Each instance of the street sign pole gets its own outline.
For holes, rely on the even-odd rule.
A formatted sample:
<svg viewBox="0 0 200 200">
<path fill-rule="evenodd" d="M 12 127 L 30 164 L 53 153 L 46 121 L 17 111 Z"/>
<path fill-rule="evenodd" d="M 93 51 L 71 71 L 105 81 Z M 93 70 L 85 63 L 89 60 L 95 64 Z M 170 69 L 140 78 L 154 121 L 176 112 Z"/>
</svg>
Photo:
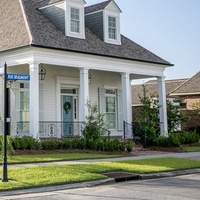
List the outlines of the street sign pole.
<svg viewBox="0 0 200 200">
<path fill-rule="evenodd" d="M 9 112 L 9 101 L 8 103 L 9 88 L 7 88 L 7 66 L 5 62 L 4 69 L 4 133 L 3 140 L 4 138 L 3 153 L 3 173 L 2 182 L 8 182 L 7 167 L 7 135 L 9 135 L 8 130 L 9 132 L 9 118 L 8 114 L 9 116 L 8 110 Z"/>
</svg>

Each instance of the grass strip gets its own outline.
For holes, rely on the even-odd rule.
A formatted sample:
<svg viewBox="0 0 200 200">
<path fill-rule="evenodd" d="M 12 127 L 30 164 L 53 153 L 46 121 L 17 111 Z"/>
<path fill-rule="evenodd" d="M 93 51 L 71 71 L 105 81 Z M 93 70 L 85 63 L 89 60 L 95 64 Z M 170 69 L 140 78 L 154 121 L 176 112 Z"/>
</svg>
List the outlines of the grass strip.
<svg viewBox="0 0 200 200">
<path fill-rule="evenodd" d="M 150 173 L 156 173 L 163 172 L 180 170 L 187 169 L 200 168 L 200 161 L 191 160 L 176 158 L 157 158 L 153 159 L 149 159 L 128 161 L 118 162 L 107 162 L 87 164 L 75 165 L 70 165 L 56 166 L 36 167 L 13 169 L 9 169 L 8 174 L 8 178 L 14 182 L 10 181 L 6 183 L 0 183 L 0 191 L 13 190 L 17 189 L 32 188 L 64 184 L 105 179 L 106 177 L 100 174 L 107 172 L 119 171 L 123 171 L 143 174 Z"/>
<path fill-rule="evenodd" d="M 10 164 L 29 163 L 38 163 L 47 162 L 66 161 L 78 160 L 95 159 L 114 158 L 118 157 L 122 157 L 124 155 L 114 155 L 96 154 L 78 153 L 68 153 L 66 154 L 49 154 L 27 155 L 19 155 L 9 156 L 8 159 L 8 163 Z"/>
<path fill-rule="evenodd" d="M 182 147 L 182 150 L 185 152 L 200 152 L 200 146 L 196 146 L 198 147 Z"/>
</svg>

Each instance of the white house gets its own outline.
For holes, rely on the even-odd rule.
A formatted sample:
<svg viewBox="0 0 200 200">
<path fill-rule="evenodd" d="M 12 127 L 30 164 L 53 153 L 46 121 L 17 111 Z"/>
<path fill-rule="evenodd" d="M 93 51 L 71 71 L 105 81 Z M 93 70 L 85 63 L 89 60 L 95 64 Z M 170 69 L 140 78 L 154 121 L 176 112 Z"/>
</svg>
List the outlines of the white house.
<svg viewBox="0 0 200 200">
<path fill-rule="evenodd" d="M 172 64 L 157 56 L 124 36 L 120 32 L 120 17 L 121 11 L 114 0 L 110 0 L 86 7 L 84 0 L 0 0 L 0 67 L 3 67 L 6 61 L 8 74 L 23 74 L 30 75 L 30 81 L 17 80 L 10 85 L 10 95 L 11 135 L 22 134 L 27 134 L 33 136 L 34 138 L 53 137 L 81 136 L 81 129 L 88 113 L 88 109 L 86 105 L 86 101 L 97 102 L 101 112 L 105 113 L 105 119 L 108 123 L 108 128 L 111 132 L 111 136 L 123 136 L 123 122 L 132 123 L 131 94 L 131 80 L 141 78 L 156 77 L 158 80 L 158 89 L 160 105 L 160 122 L 162 135 L 167 135 L 167 124 L 164 76 L 164 71 L 166 67 L 172 66 Z M 1 79 L 0 104 L 0 111 L 2 117 L 3 115 L 3 79 Z"/>
</svg>

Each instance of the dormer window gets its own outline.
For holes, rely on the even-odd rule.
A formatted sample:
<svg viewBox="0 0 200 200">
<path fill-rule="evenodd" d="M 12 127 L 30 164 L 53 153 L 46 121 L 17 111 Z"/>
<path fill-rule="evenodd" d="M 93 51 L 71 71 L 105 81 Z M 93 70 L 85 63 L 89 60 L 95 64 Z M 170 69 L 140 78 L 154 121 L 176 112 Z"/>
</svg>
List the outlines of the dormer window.
<svg viewBox="0 0 200 200">
<path fill-rule="evenodd" d="M 66 27 L 65 31 L 65 35 L 68 36 L 83 39 L 85 39 L 85 28 L 84 11 L 84 7 L 85 1 L 81 0 L 74 1 L 70 0 L 67 0 L 66 3 L 66 14 L 65 27 Z"/>
<path fill-rule="evenodd" d="M 116 18 L 114 17 L 108 16 L 108 35 L 109 39 L 117 40 L 116 39 Z"/>
<path fill-rule="evenodd" d="M 64 34 L 67 36 L 81 39 L 85 39 L 85 27 L 84 10 L 85 0 L 61 0 L 57 1 L 53 0 L 48 3 L 50 4 L 43 7 L 39 8 L 40 11 Z M 56 1 L 55 2 L 55 3 L 52 2 Z"/>
<path fill-rule="evenodd" d="M 85 8 L 85 18 L 86 26 L 97 36 L 103 41 L 110 44 L 121 45 L 120 23 L 120 15 L 121 11 L 119 7 L 117 5 L 114 0 L 109 0 L 104 2 L 90 6 Z"/>
<path fill-rule="evenodd" d="M 80 33 L 80 10 L 76 8 L 71 7 L 70 11 L 71 13 L 71 32 L 78 33 Z"/>
</svg>

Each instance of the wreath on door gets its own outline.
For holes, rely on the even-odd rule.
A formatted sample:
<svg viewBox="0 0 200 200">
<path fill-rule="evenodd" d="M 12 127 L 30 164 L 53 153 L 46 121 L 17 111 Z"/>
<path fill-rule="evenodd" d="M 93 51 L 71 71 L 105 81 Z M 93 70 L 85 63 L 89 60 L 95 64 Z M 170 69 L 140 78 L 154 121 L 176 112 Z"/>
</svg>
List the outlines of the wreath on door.
<svg viewBox="0 0 200 200">
<path fill-rule="evenodd" d="M 68 112 L 69 114 L 69 110 L 70 111 L 72 106 L 70 102 L 65 102 L 63 107 L 67 114 Z"/>
</svg>

